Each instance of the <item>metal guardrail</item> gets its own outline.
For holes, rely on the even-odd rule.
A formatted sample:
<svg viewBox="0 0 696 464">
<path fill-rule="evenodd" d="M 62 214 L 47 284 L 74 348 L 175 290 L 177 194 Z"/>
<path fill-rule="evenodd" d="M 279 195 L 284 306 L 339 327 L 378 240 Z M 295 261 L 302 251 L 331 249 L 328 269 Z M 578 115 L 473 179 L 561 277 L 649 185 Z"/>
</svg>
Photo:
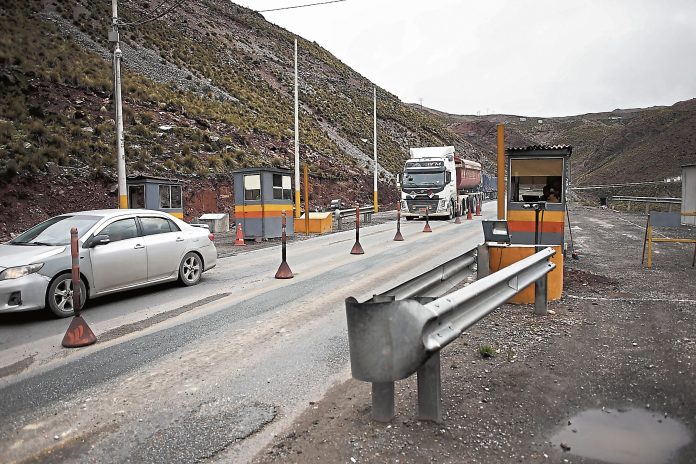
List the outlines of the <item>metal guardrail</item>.
<svg viewBox="0 0 696 464">
<path fill-rule="evenodd" d="M 648 197 L 626 196 L 611 196 L 607 198 L 607 206 L 611 206 L 611 202 L 627 202 L 627 211 L 631 211 L 632 203 L 645 203 L 645 209 L 646 215 L 650 210 L 650 204 L 665 204 L 669 205 L 669 213 L 672 209 L 672 205 L 681 205 L 682 198 L 658 197 Z"/>
<path fill-rule="evenodd" d="M 354 217 L 356 214 L 356 208 L 337 210 L 334 213 L 334 217 L 337 222 L 337 226 L 338 230 L 341 230 L 343 218 L 350 217 Z M 372 216 L 374 212 L 374 206 L 364 206 L 359 208 L 360 214 L 364 215 L 363 216 L 363 223 L 371 222 Z"/>
<path fill-rule="evenodd" d="M 346 308 L 352 375 L 356 379 L 372 383 L 372 412 L 374 420 L 387 422 L 394 418 L 394 382 L 408 377 L 414 373 L 418 375 L 418 415 L 420 419 L 442 422 L 441 399 L 440 350 L 453 341 L 463 332 L 530 284 L 535 284 L 535 313 L 546 314 L 547 292 L 547 274 L 556 267 L 549 260 L 555 253 L 553 248 L 546 248 L 529 257 L 474 282 L 463 288 L 439 298 L 424 297 L 466 274 L 466 267 L 479 260 L 479 268 L 487 265 L 487 247 L 482 246 L 477 250 L 472 250 L 442 265 L 363 303 L 351 297 L 346 300 Z"/>
</svg>

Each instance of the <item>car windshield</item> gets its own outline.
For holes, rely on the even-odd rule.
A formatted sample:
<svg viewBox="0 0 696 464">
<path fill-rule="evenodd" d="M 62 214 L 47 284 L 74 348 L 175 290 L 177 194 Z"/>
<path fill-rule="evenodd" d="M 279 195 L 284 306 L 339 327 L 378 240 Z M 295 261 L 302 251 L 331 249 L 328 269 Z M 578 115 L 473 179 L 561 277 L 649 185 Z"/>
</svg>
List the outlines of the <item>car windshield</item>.
<svg viewBox="0 0 696 464">
<path fill-rule="evenodd" d="M 64 215 L 54 217 L 43 222 L 35 226 L 8 242 L 13 245 L 36 246 L 40 246 L 69 245 L 71 237 L 70 232 L 72 227 L 77 227 L 78 235 L 82 236 L 95 224 L 103 217 L 98 216 L 76 215 L 74 216 Z"/>
</svg>

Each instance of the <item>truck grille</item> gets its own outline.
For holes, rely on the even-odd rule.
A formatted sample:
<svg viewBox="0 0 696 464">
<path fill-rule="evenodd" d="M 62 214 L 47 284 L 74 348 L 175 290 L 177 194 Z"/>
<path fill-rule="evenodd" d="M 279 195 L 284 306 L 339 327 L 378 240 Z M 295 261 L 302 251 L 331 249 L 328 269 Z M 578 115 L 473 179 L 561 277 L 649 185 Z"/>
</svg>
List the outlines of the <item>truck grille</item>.
<svg viewBox="0 0 696 464">
<path fill-rule="evenodd" d="M 437 211 L 437 206 L 439 201 L 440 200 L 436 198 L 432 199 L 429 198 L 425 199 L 418 198 L 414 199 L 407 199 L 406 203 L 408 207 L 408 211 L 411 213 L 419 213 L 424 214 L 423 211 L 424 208 L 428 208 L 428 214 L 433 213 Z"/>
</svg>

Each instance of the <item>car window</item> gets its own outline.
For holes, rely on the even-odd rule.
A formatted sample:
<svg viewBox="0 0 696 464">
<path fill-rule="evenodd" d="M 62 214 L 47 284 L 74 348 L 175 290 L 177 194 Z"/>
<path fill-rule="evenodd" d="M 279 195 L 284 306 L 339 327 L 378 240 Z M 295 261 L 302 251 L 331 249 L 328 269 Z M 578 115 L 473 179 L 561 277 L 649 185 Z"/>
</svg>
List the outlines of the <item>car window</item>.
<svg viewBox="0 0 696 464">
<path fill-rule="evenodd" d="M 74 216 L 66 215 L 51 218 L 33 227 L 9 242 L 15 245 L 65 245 L 70 244 L 71 237 L 70 232 L 72 227 L 78 228 L 78 235 L 81 237 L 103 217 L 98 216 L 76 215 Z"/>
<path fill-rule="evenodd" d="M 173 222 L 165 218 L 157 217 L 141 217 L 142 226 L 144 235 L 152 235 L 172 232 L 173 231 L 178 231 L 179 229 Z"/>
<path fill-rule="evenodd" d="M 138 233 L 135 218 L 129 218 L 116 221 L 110 224 L 100 231 L 99 234 L 109 234 L 110 242 L 114 242 L 137 237 Z"/>
</svg>

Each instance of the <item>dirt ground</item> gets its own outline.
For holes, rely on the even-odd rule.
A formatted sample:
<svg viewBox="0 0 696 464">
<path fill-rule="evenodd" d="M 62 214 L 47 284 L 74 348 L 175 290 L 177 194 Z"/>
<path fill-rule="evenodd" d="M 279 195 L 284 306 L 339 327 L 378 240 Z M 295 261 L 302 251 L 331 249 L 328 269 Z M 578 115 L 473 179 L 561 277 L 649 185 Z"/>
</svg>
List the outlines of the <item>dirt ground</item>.
<svg viewBox="0 0 696 464">
<path fill-rule="evenodd" d="M 657 244 L 652 270 L 640 266 L 645 216 L 595 208 L 571 208 L 574 244 L 580 260 L 566 259 L 563 298 L 549 304 L 549 315 L 536 317 L 531 306 L 504 305 L 441 351 L 443 423 L 419 421 L 416 415 L 417 388 L 414 376 L 396 383 L 396 418 L 388 424 L 371 421 L 370 384 L 353 380 L 334 386 L 321 401 L 309 404 L 304 414 L 254 458 L 256 464 L 276 462 L 475 463 L 541 462 L 578 463 L 613 462 L 696 463 L 696 368 L 696 269 L 691 267 L 694 245 Z M 608 416 L 639 409 L 647 411 L 658 429 L 647 437 L 636 434 L 633 426 L 604 430 L 615 447 L 634 457 L 600 456 L 600 460 L 588 458 L 587 449 L 602 448 L 582 439 L 584 431 L 572 429 L 578 440 L 561 442 L 551 437 L 576 421 L 575 415 L 591 409 L 606 412 Z M 666 429 L 675 420 L 688 438 L 670 448 L 659 427 Z M 643 452 L 646 440 L 654 448 L 665 444 L 665 451 L 655 459 Z M 494 356 L 484 358 L 478 350 L 487 345 L 494 349 Z M 695 235 L 696 229 L 684 230 L 685 235 Z"/>
</svg>

